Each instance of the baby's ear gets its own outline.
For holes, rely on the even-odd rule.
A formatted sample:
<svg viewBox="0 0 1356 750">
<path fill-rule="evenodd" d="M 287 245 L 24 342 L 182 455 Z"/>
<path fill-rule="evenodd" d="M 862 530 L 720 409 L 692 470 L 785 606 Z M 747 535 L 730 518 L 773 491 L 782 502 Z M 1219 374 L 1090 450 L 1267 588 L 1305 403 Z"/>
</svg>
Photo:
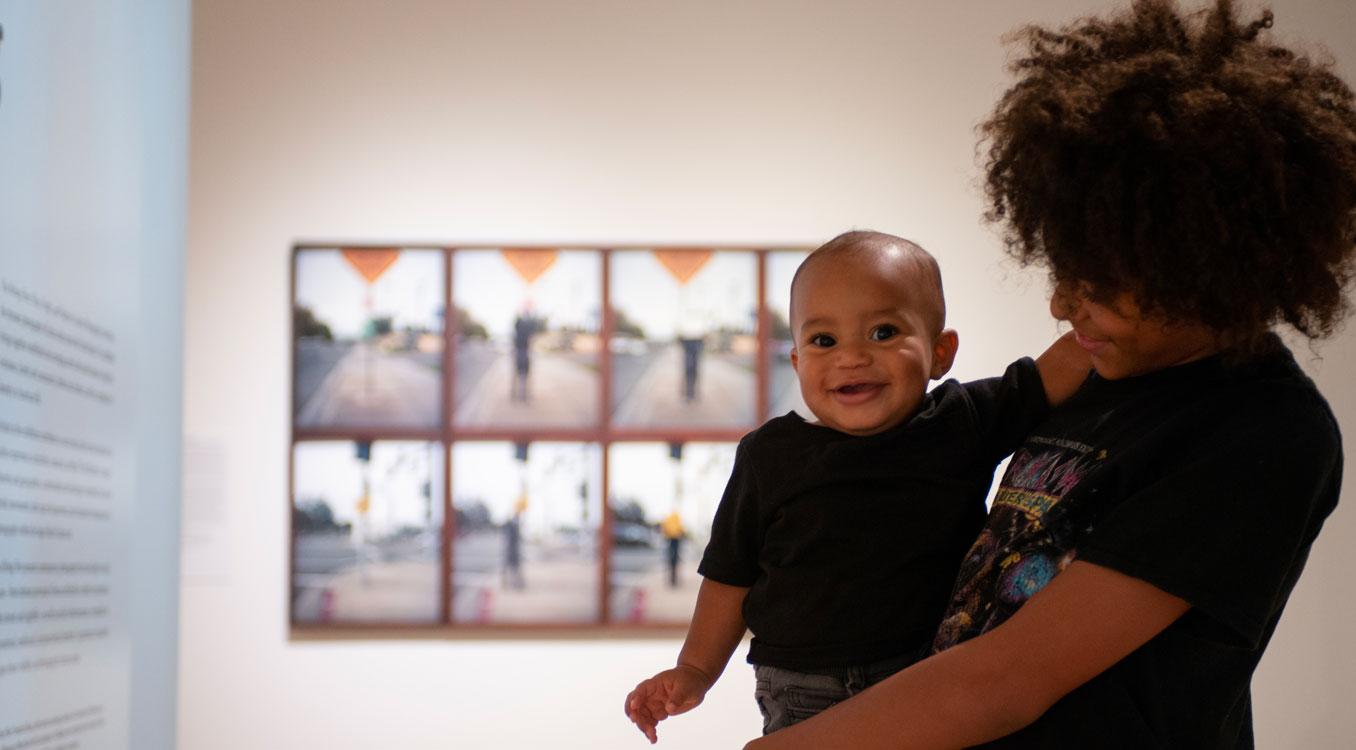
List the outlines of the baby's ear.
<svg viewBox="0 0 1356 750">
<path fill-rule="evenodd" d="M 959 341 L 957 332 L 952 329 L 944 329 L 936 337 L 933 344 L 933 353 L 934 357 L 930 374 L 931 379 L 938 379 L 944 376 L 951 369 L 958 350 Z"/>
<path fill-rule="evenodd" d="M 796 347 L 793 347 L 790 351 L 790 362 L 792 366 L 794 372 L 798 372 L 798 351 Z"/>
</svg>

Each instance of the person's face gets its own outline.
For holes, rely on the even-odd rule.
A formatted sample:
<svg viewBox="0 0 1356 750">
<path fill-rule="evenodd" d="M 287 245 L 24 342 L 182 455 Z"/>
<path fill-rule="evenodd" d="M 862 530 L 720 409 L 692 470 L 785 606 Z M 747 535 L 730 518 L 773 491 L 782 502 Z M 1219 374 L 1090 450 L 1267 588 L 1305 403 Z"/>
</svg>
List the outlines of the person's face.
<svg viewBox="0 0 1356 750">
<path fill-rule="evenodd" d="M 898 268 L 901 263 L 875 262 L 853 258 L 844 261 L 830 260 L 810 269 L 798 282 L 792 298 L 794 347 L 791 356 L 805 402 L 820 424 L 853 435 L 870 435 L 889 429 L 911 416 L 921 401 L 929 380 L 945 374 L 954 358 L 957 338 L 953 330 L 935 334 L 922 307 L 930 297 L 921 292 L 916 270 Z"/>
<path fill-rule="evenodd" d="M 1072 325 L 1077 342 L 1089 353 L 1094 369 L 1104 378 L 1112 380 L 1145 374 L 1205 357 L 1218 352 L 1220 348 L 1218 337 L 1212 329 L 1200 323 L 1167 320 L 1143 314 L 1131 293 L 1122 292 L 1100 301 L 1090 298 L 1086 285 L 1067 282 L 1057 285 L 1051 297 L 1050 308 L 1053 316 Z"/>
</svg>

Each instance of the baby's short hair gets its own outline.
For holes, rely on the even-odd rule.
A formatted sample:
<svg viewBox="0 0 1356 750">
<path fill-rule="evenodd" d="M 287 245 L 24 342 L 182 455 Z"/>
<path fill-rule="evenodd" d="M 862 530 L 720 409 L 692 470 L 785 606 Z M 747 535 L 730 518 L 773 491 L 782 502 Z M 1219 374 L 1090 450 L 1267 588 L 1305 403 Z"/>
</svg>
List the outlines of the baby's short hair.
<svg viewBox="0 0 1356 750">
<path fill-rule="evenodd" d="M 882 232 L 867 230 L 851 230 L 838 235 L 814 250 L 797 268 L 791 283 L 792 296 L 799 280 L 820 263 L 851 262 L 893 248 L 903 249 L 905 259 L 914 266 L 914 275 L 920 283 L 916 291 L 920 296 L 920 306 L 928 316 L 928 321 L 933 334 L 940 333 L 945 325 L 946 310 L 940 268 L 935 258 L 918 244 L 904 238 Z"/>
</svg>

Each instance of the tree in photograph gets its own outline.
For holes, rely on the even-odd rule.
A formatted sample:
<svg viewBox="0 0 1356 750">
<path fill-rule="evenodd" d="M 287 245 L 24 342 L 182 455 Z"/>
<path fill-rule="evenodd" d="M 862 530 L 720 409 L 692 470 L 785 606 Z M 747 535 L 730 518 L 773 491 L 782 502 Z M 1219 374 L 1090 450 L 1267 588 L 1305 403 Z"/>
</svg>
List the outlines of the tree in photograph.
<svg viewBox="0 0 1356 750">
<path fill-rule="evenodd" d="M 628 318 L 622 310 L 614 310 L 614 320 L 613 331 L 614 335 L 627 338 L 645 339 L 645 331 L 640 325 Z"/>
<path fill-rule="evenodd" d="M 484 324 L 473 318 L 469 312 L 460 307 L 454 307 L 454 329 L 464 339 L 478 339 L 484 341 L 488 340 L 489 336 L 488 331 Z"/>
<path fill-rule="evenodd" d="M 329 325 L 318 319 L 310 308 L 303 306 L 295 306 L 294 314 L 295 335 L 299 338 L 319 338 L 329 341 L 333 341 L 333 335 Z"/>
</svg>

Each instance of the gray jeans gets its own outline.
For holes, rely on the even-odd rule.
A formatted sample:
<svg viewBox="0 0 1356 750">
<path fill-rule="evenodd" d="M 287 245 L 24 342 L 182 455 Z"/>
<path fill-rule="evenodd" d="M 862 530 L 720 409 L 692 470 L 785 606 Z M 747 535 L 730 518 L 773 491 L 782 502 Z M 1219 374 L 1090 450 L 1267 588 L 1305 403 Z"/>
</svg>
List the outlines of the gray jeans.
<svg viewBox="0 0 1356 750">
<path fill-rule="evenodd" d="M 844 668 L 832 674 L 811 674 L 765 665 L 755 665 L 755 698 L 763 717 L 763 731 L 765 735 L 807 719 L 885 679 L 922 658 L 927 653 L 925 648 L 919 652 L 863 666 Z"/>
</svg>

